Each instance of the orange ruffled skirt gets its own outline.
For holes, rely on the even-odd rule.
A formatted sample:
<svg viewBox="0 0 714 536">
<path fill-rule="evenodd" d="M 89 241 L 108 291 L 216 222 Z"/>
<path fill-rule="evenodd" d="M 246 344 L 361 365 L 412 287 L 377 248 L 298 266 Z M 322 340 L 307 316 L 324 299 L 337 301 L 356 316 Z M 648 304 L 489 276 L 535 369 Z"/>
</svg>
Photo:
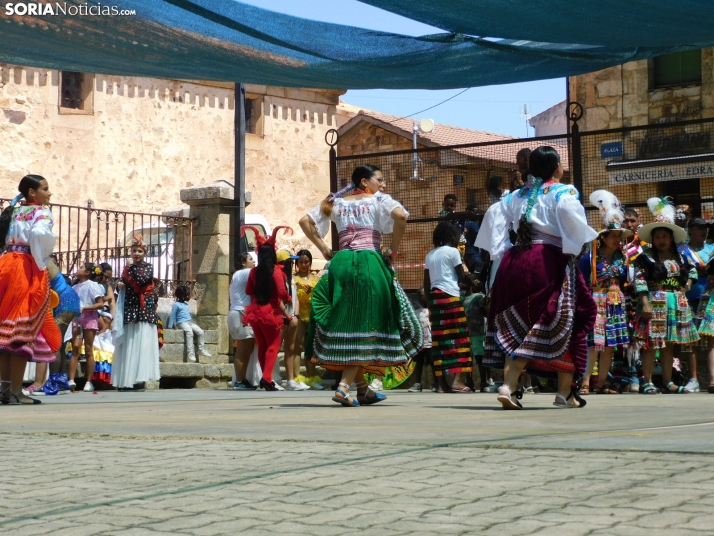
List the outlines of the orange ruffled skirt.
<svg viewBox="0 0 714 536">
<path fill-rule="evenodd" d="M 30 254 L 19 252 L 8 252 L 0 256 L 0 351 L 21 356 L 33 362 L 51 362 L 55 360 L 55 352 L 61 347 L 62 337 L 59 329 L 53 318 L 50 303 L 50 284 L 47 270 L 40 270 Z"/>
</svg>

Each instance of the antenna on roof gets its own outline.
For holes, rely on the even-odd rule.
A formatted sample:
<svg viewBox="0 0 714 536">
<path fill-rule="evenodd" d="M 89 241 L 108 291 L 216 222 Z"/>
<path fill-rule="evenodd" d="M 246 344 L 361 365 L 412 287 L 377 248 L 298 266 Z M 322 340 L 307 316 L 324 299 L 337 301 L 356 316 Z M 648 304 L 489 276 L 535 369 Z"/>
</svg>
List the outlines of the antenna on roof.
<svg viewBox="0 0 714 536">
<path fill-rule="evenodd" d="M 528 122 L 531 117 L 530 114 L 530 107 L 528 104 L 524 104 L 521 113 L 521 119 L 525 119 L 526 129 L 526 138 L 527 136 L 528 138 L 529 134 L 528 128 L 529 124 Z"/>
<path fill-rule="evenodd" d="M 435 129 L 435 122 L 431 119 L 422 119 L 420 122 L 414 121 L 413 126 L 413 147 L 414 151 L 413 160 L 413 174 L 411 180 L 426 180 L 423 178 L 419 177 L 418 170 L 418 166 L 421 159 L 416 151 L 418 146 L 417 144 L 419 132 L 426 133 L 432 133 Z M 431 180 L 435 180 L 435 177 L 428 179 Z"/>
</svg>

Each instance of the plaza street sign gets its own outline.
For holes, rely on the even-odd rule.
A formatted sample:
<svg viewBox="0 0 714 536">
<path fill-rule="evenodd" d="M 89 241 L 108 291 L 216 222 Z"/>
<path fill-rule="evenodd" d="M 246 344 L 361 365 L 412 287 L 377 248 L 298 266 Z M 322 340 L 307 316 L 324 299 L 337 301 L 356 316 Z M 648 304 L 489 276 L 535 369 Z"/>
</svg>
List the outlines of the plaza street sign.
<svg viewBox="0 0 714 536">
<path fill-rule="evenodd" d="M 617 141 L 615 142 L 601 143 L 601 158 L 605 159 L 608 158 L 621 157 L 623 154 L 623 141 Z"/>
</svg>

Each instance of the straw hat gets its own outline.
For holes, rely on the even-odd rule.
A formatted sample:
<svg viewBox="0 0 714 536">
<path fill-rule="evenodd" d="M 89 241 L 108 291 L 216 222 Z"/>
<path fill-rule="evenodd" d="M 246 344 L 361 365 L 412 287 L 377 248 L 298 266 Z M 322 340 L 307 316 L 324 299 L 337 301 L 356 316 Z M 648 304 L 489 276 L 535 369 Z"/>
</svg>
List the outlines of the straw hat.
<svg viewBox="0 0 714 536">
<path fill-rule="evenodd" d="M 667 228 L 673 232 L 674 240 L 676 244 L 682 244 L 686 239 L 686 231 L 674 223 L 675 215 L 675 207 L 668 198 L 653 197 L 647 200 L 647 205 L 655 218 L 655 222 L 643 226 L 639 231 L 639 237 L 644 241 L 651 244 L 653 231 L 658 228 Z"/>
<path fill-rule="evenodd" d="M 624 212 L 620 203 L 616 196 L 610 192 L 605 190 L 597 190 L 590 195 L 589 200 L 594 207 L 598 208 L 603 221 L 603 228 L 598 232 L 601 234 L 613 231 L 622 231 L 622 238 L 628 238 L 633 232 L 623 228 L 623 222 L 625 217 Z"/>
</svg>

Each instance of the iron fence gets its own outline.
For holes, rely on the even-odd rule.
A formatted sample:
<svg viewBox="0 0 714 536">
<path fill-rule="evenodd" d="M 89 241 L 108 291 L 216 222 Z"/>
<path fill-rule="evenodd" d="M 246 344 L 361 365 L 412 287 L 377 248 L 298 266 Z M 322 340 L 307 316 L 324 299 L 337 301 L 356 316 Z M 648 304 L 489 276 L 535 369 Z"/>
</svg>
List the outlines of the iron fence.
<svg viewBox="0 0 714 536">
<path fill-rule="evenodd" d="M 461 222 L 465 219 L 464 211 L 469 204 L 478 207 L 478 212 L 482 215 L 494 200 L 488 196 L 488 183 L 500 177 L 504 189 L 513 189 L 521 178 L 516 163 L 516 155 L 522 149 L 527 148 L 532 150 L 541 145 L 551 145 L 559 151 L 565 171 L 565 182 L 570 180 L 570 171 L 567 136 L 549 136 L 536 138 L 505 140 L 453 146 L 336 157 L 335 164 L 337 183 L 334 187 L 341 188 L 347 184 L 355 167 L 362 164 L 373 164 L 381 168 L 385 178 L 386 192 L 402 203 L 410 215 L 398 258 L 394 265 L 402 286 L 411 292 L 422 285 L 425 255 L 432 249 L 432 233 L 438 221 L 446 219 Z M 454 194 L 458 198 L 456 213 L 443 217 L 438 216 L 446 194 Z M 389 245 L 391 237 L 384 237 L 384 245 Z"/>
<path fill-rule="evenodd" d="M 649 197 L 664 196 L 671 197 L 675 205 L 684 204 L 691 206 L 691 217 L 702 217 L 710 222 L 714 219 L 714 118 L 689 121 L 653 124 L 649 125 L 580 133 L 583 201 L 587 204 L 589 194 L 598 189 L 606 189 L 614 193 L 625 206 L 638 208 L 643 224 L 652 221 L 652 215 L 645 205 Z M 588 212 L 592 225 L 600 225 L 594 212 Z"/>
<path fill-rule="evenodd" d="M 114 278 L 119 277 L 127 263 L 131 263 L 131 242 L 134 235 L 141 235 L 147 247 L 145 260 L 153 265 L 158 296 L 172 296 L 175 289 L 182 283 L 194 290 L 195 284 L 192 261 L 193 223 L 192 218 L 101 209 L 93 207 L 90 202 L 87 207 L 56 204 L 49 205 L 55 219 L 54 231 L 57 236 L 55 253 L 61 272 L 71 276 L 83 262 L 106 263 L 112 266 Z M 5 207 L 10 199 L 0 199 L 0 209 Z"/>
<path fill-rule="evenodd" d="M 475 205 L 481 215 L 495 199 L 488 196 L 487 185 L 495 176 L 503 178 L 503 187 L 511 190 L 518 187 L 519 174 L 516 164 L 516 154 L 523 148 L 533 149 L 542 145 L 551 145 L 559 151 L 565 172 L 563 182 L 574 182 L 580 188 L 590 224 L 597 229 L 602 225 L 598 213 L 588 202 L 589 195 L 595 190 L 606 189 L 616 194 L 625 207 L 637 208 L 643 224 L 653 219 L 646 205 L 647 198 L 658 196 L 670 196 L 674 203 L 690 205 L 692 217 L 701 217 L 714 222 L 714 118 L 699 120 L 657 124 L 600 131 L 580 132 L 575 128 L 573 134 L 437 147 L 335 157 L 332 169 L 333 187 L 339 189 L 347 184 L 355 167 L 361 164 L 372 164 L 381 167 L 386 180 L 386 192 L 401 202 L 410 214 L 398 261 L 394 265 L 403 288 L 413 291 L 422 285 L 424 256 L 432 249 L 432 232 L 437 223 L 443 219 L 464 222 L 466 205 Z M 457 212 L 444 217 L 438 216 L 445 194 L 454 194 L 458 199 Z M 385 237 L 384 244 L 390 244 L 390 237 Z"/>
</svg>

